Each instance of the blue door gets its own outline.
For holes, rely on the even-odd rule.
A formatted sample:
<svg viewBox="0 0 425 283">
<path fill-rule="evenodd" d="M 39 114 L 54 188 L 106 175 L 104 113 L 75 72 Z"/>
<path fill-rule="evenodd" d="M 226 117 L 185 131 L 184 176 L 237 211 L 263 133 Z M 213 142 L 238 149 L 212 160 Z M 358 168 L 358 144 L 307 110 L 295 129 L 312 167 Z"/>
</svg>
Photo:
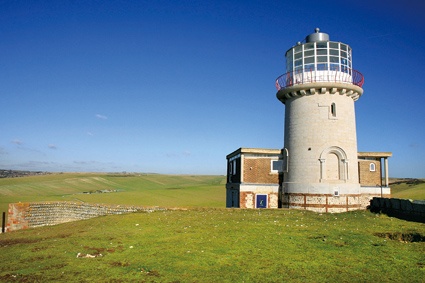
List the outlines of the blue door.
<svg viewBox="0 0 425 283">
<path fill-rule="evenodd" d="M 267 195 L 256 195 L 256 208 L 267 208 Z"/>
</svg>

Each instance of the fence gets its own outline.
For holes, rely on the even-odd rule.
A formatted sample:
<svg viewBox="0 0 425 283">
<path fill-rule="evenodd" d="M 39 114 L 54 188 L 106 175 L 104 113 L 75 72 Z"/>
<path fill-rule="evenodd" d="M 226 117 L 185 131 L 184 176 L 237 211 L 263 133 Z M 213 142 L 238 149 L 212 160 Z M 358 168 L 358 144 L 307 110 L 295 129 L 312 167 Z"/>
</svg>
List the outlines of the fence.
<svg viewBox="0 0 425 283">
<path fill-rule="evenodd" d="M 307 69 L 302 69 L 289 72 L 282 75 L 277 78 L 275 84 L 278 91 L 285 88 L 300 84 L 319 82 L 335 82 L 353 84 L 362 87 L 364 83 L 364 79 L 363 75 L 359 72 L 353 69 L 347 68 L 343 70 L 322 70 L 309 68 Z"/>
<path fill-rule="evenodd" d="M 374 197 L 370 203 L 370 210 L 373 212 L 380 212 L 388 215 L 389 216 L 396 217 L 402 219 L 424 223 L 425 223 L 425 201 L 413 201 L 404 199 L 386 198 Z"/>
</svg>

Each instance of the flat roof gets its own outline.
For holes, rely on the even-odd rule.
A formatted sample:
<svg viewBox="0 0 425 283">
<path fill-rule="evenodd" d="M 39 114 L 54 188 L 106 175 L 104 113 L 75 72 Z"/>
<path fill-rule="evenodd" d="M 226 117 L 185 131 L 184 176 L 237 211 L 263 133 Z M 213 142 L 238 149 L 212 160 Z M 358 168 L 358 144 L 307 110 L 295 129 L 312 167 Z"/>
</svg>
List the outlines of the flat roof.
<svg viewBox="0 0 425 283">
<path fill-rule="evenodd" d="M 226 158 L 228 158 L 238 154 L 245 153 L 264 154 L 277 154 L 275 155 L 281 154 L 281 149 L 275 149 L 257 148 L 244 148 L 242 147 L 227 155 Z"/>
<path fill-rule="evenodd" d="M 358 157 L 390 157 L 392 156 L 392 152 L 358 152 Z"/>
<path fill-rule="evenodd" d="M 234 156 L 238 154 L 244 153 L 265 154 L 281 154 L 281 149 L 277 149 L 257 148 L 246 148 L 242 147 L 238 149 L 227 155 L 226 158 L 228 158 Z M 392 152 L 358 152 L 358 157 L 373 157 L 377 158 L 382 157 L 380 158 L 386 157 L 390 157 L 392 156 Z"/>
</svg>

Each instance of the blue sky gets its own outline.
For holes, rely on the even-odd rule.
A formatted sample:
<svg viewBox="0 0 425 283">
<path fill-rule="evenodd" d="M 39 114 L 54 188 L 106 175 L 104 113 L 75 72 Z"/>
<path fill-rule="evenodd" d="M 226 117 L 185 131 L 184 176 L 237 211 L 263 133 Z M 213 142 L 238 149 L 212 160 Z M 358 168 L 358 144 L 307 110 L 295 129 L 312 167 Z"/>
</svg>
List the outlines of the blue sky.
<svg viewBox="0 0 425 283">
<path fill-rule="evenodd" d="M 425 126 L 424 121 L 425 19 L 422 15 L 425 5 L 419 1 L 319 1 L 217 1 L 0 1 L 0 169 L 59 171 L 148 172 L 182 174 L 226 174 L 226 155 L 240 147 L 283 148 L 284 105 L 276 99 L 275 79 L 285 72 L 284 53 L 318 27 L 333 40 L 349 44 L 353 50 L 353 67 L 365 75 L 364 94 L 356 103 L 358 151 L 391 151 L 390 177 L 425 177 Z"/>
</svg>

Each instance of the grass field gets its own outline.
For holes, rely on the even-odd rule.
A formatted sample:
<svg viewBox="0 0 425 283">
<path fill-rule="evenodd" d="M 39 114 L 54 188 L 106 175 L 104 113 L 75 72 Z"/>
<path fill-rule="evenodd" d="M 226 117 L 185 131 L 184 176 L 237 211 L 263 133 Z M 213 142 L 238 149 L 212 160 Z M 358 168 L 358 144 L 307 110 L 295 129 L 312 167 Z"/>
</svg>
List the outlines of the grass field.
<svg viewBox="0 0 425 283">
<path fill-rule="evenodd" d="M 8 202 L 61 200 L 148 206 L 185 207 L 189 210 L 172 210 L 109 216 L 51 226 L 0 234 L 0 282 L 353 282 L 422 282 L 425 277 L 425 225 L 362 211 L 337 214 L 321 214 L 298 210 L 259 210 L 225 209 L 225 176 L 183 176 L 147 174 L 135 175 L 113 174 L 76 174 L 67 173 L 18 178 L 0 179 L 0 208 L 6 212 Z M 423 199 L 423 183 L 413 184 L 402 183 L 393 186 L 393 196 Z M 83 194 L 97 190 L 116 190 L 118 192 Z"/>
<path fill-rule="evenodd" d="M 405 199 L 420 200 L 425 200 L 425 182 L 422 180 L 418 180 L 414 181 L 404 180 L 403 182 L 395 184 L 390 185 L 392 192 L 392 197 L 395 198 Z"/>
<path fill-rule="evenodd" d="M 0 235 L 0 282 L 423 282 L 425 275 L 425 225 L 361 211 L 338 214 L 321 214 L 298 210 L 258 210 L 198 208 L 185 211 L 174 210 L 101 217 L 54 226 L 18 231 Z"/>
<path fill-rule="evenodd" d="M 173 175 L 145 174 L 130 174 L 70 173 L 54 174 L 16 178 L 0 178 L 0 211 L 7 211 L 8 203 L 21 202 L 52 201 L 79 201 L 93 203 L 151 206 L 176 207 L 225 207 L 225 176 Z M 113 193 L 104 193 L 82 194 L 97 190 L 118 190 Z"/>
</svg>

